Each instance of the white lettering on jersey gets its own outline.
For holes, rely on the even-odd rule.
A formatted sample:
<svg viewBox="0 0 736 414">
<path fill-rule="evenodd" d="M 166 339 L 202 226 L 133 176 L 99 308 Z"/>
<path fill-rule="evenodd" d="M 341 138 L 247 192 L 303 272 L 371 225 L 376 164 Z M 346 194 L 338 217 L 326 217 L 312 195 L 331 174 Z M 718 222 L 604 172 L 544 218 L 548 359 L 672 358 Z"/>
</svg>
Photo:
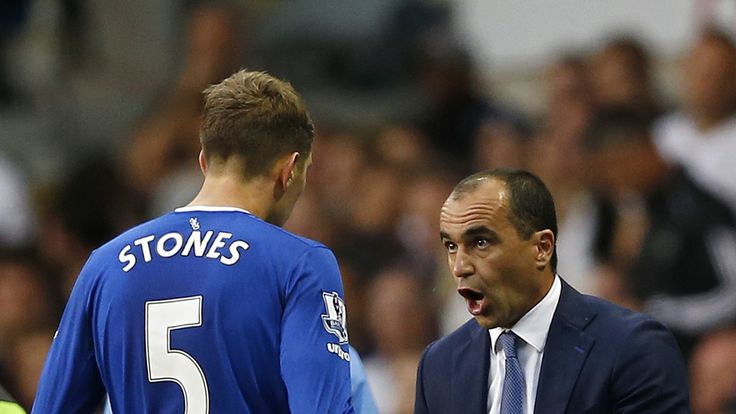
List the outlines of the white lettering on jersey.
<svg viewBox="0 0 736 414">
<path fill-rule="evenodd" d="M 178 233 L 173 232 L 166 234 L 159 239 L 156 246 L 156 250 L 159 256 L 167 258 L 173 256 L 177 254 L 181 248 L 183 243 L 183 239 L 182 235 Z M 174 240 L 174 245 L 170 249 L 166 250 L 166 242 L 170 240 Z"/>
<path fill-rule="evenodd" d="M 141 246 L 143 254 L 144 261 L 149 263 L 152 259 L 151 252 L 149 243 L 156 237 L 154 235 L 150 235 L 136 240 L 134 242 L 135 245 Z"/>
<path fill-rule="evenodd" d="M 177 255 L 188 256 L 193 253 L 195 257 L 202 257 L 210 259 L 218 259 L 222 264 L 230 266 L 238 262 L 243 252 L 249 249 L 249 244 L 242 240 L 234 240 L 230 243 L 227 242 L 234 234 L 226 232 L 218 232 L 216 236 L 214 231 L 208 231 L 203 235 L 199 230 L 195 230 L 187 236 L 177 232 L 168 232 L 157 239 L 154 234 L 137 239 L 131 244 L 125 245 L 120 251 L 118 257 L 120 263 L 124 265 L 121 270 L 128 272 L 138 264 L 141 256 L 146 264 L 154 259 L 154 253 L 161 258 L 169 258 Z M 154 245 L 153 252 L 150 244 Z M 134 246 L 141 247 L 137 250 Z"/>
<path fill-rule="evenodd" d="M 186 244 L 182 252 L 182 256 L 188 256 L 193 247 L 195 256 L 200 257 L 204 255 L 207 246 L 214 232 L 210 230 L 205 233 L 204 240 L 199 231 L 193 231 L 188 239 Z"/>
<path fill-rule="evenodd" d="M 215 240 L 207 253 L 206 257 L 214 259 L 218 258 L 220 255 L 219 249 L 225 246 L 224 241 L 232 237 L 232 233 L 223 232 L 219 232 Z"/>
<path fill-rule="evenodd" d="M 136 256 L 130 253 L 132 248 L 131 245 L 127 245 L 119 252 L 119 261 L 122 263 L 127 263 L 122 270 L 127 273 L 131 268 L 135 266 L 136 262 Z"/>
<path fill-rule="evenodd" d="M 345 361 L 350 361 L 350 356 L 349 352 L 344 351 L 340 345 L 339 344 L 331 343 L 327 343 L 327 348 L 328 352 L 335 354 L 339 357 Z"/>
<path fill-rule="evenodd" d="M 227 265 L 232 265 L 238 261 L 240 257 L 240 253 L 238 252 L 238 248 L 240 248 L 244 251 L 249 248 L 249 244 L 241 240 L 237 240 L 230 244 L 229 249 L 230 257 L 225 257 L 224 255 L 220 257 L 220 263 Z"/>
</svg>

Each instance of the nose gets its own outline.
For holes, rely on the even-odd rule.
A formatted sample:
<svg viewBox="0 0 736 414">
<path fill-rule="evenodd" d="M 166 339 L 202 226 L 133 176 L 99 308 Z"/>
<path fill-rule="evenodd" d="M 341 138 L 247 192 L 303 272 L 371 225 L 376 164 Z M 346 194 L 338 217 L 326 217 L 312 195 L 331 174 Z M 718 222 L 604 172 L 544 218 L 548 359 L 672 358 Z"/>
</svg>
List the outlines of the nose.
<svg viewBox="0 0 736 414">
<path fill-rule="evenodd" d="M 451 260 L 451 269 L 454 276 L 458 278 L 462 278 L 467 277 L 473 274 L 474 268 L 471 260 L 467 253 L 466 254 L 461 246 Z"/>
</svg>

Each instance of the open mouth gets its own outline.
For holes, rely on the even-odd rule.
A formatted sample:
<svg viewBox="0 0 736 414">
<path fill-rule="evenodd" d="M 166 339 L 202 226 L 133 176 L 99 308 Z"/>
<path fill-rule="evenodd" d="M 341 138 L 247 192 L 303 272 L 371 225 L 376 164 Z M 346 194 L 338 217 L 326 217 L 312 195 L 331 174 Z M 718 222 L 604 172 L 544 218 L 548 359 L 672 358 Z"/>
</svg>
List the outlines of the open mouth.
<svg viewBox="0 0 736 414">
<path fill-rule="evenodd" d="M 476 316 L 480 314 L 482 310 L 484 303 L 485 296 L 478 291 L 468 288 L 458 288 L 458 293 L 465 298 L 468 306 L 468 310 L 472 315 Z"/>
</svg>

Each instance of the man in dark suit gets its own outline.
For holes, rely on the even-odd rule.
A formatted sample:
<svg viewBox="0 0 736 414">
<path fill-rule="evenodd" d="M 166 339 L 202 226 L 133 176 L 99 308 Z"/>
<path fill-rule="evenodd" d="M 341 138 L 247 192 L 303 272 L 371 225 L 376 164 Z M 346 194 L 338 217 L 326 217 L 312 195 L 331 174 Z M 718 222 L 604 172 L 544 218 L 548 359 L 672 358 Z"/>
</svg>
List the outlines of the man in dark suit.
<svg viewBox="0 0 736 414">
<path fill-rule="evenodd" d="M 554 203 L 548 190 L 538 177 L 525 171 L 498 169 L 474 174 L 460 182 L 442 207 L 440 220 L 442 241 L 447 251 L 449 264 L 458 288 L 474 318 L 448 336 L 433 343 L 424 352 L 418 370 L 415 414 L 462 413 L 516 414 L 647 413 L 690 413 L 685 364 L 671 334 L 660 323 L 597 298 L 580 294 L 556 275 L 555 242 L 557 231 Z"/>
</svg>

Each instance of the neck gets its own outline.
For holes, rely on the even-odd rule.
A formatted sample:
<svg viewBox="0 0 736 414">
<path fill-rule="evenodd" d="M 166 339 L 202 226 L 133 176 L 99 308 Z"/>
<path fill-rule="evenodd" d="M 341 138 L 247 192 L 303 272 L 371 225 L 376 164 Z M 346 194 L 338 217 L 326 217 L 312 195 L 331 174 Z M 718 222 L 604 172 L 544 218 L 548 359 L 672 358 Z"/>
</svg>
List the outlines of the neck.
<svg viewBox="0 0 736 414">
<path fill-rule="evenodd" d="M 187 206 L 203 206 L 234 207 L 243 209 L 262 219 L 266 218 L 273 205 L 273 190 L 263 178 L 255 178 L 247 181 L 242 178 L 229 174 L 219 175 L 208 173 L 198 194 Z"/>
<path fill-rule="evenodd" d="M 531 310 L 535 306 L 548 294 L 551 288 L 555 278 L 555 273 L 550 270 L 545 272 L 542 282 L 538 285 L 538 289 L 530 302 L 530 305 L 524 313 L 525 314 Z"/>
</svg>

